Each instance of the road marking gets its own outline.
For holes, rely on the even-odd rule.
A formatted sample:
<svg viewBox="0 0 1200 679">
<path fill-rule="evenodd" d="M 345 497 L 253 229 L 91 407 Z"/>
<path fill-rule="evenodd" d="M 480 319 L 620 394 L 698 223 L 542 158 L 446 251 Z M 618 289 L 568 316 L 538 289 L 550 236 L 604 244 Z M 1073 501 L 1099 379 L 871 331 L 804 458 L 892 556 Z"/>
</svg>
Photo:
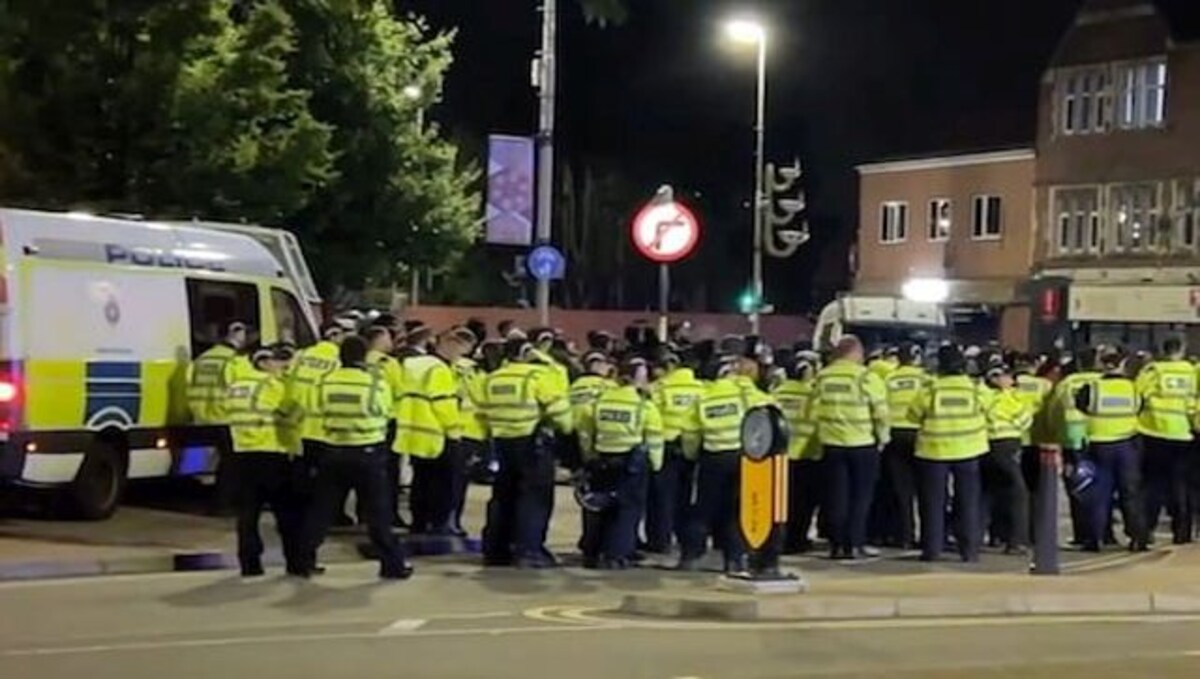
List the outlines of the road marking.
<svg viewBox="0 0 1200 679">
<path fill-rule="evenodd" d="M 379 630 L 379 634 L 383 635 L 413 632 L 424 626 L 428 621 L 425 619 L 399 619 Z"/>
</svg>

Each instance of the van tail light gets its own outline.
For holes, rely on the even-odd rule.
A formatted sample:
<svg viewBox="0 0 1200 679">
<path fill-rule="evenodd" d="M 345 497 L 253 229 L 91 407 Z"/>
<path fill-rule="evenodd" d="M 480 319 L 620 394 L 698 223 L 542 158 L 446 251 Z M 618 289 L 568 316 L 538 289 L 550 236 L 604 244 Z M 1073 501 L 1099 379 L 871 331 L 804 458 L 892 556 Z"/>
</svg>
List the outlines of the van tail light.
<svg viewBox="0 0 1200 679">
<path fill-rule="evenodd" d="M 0 407 L 6 406 L 10 404 L 14 403 L 18 400 L 19 390 L 16 383 L 7 379 L 0 379 Z"/>
<path fill-rule="evenodd" d="M 23 391 L 19 373 L 13 370 L 13 364 L 0 364 L 0 433 L 8 433 L 16 427 L 21 419 Z"/>
</svg>

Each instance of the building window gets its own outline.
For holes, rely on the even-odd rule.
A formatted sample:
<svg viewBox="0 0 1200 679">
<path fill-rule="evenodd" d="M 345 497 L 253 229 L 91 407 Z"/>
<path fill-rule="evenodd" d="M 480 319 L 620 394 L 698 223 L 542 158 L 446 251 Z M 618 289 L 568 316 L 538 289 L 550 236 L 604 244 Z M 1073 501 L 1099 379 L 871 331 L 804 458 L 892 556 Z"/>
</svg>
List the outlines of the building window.
<svg viewBox="0 0 1200 679">
<path fill-rule="evenodd" d="M 1195 251 L 1200 240 L 1200 188 L 1195 181 L 1184 180 L 1176 183 L 1174 194 L 1175 232 L 1174 237 L 1177 250 Z"/>
<path fill-rule="evenodd" d="M 1161 224 L 1158 186 L 1154 184 L 1115 185 L 1110 189 L 1109 198 L 1110 214 L 1113 226 L 1115 250 L 1119 252 L 1138 253 L 1150 252 L 1155 249 L 1159 240 L 1158 235 Z"/>
<path fill-rule="evenodd" d="M 1151 61 L 1116 65 L 1115 70 L 1115 79 L 1117 88 L 1116 107 L 1116 123 L 1122 129 L 1142 129 L 1162 126 L 1165 120 L 1166 87 L 1167 83 L 1167 63 L 1160 59 Z"/>
<path fill-rule="evenodd" d="M 907 238 L 908 218 L 908 204 L 904 202 L 886 202 L 881 204 L 881 214 L 880 239 L 881 243 L 887 244 L 904 242 Z"/>
<path fill-rule="evenodd" d="M 982 240 L 996 240 L 1001 237 L 1002 215 L 1001 198 L 997 196 L 975 196 L 973 202 L 972 238 Z"/>
<path fill-rule="evenodd" d="M 927 236 L 929 241 L 940 242 L 949 240 L 952 223 L 951 200 L 939 198 L 929 201 Z"/>
<path fill-rule="evenodd" d="M 1060 81 L 1059 88 L 1060 114 L 1061 118 L 1060 129 L 1065 134 L 1090 134 L 1104 131 L 1108 128 L 1110 92 L 1109 84 L 1110 72 L 1106 66 L 1099 68 L 1076 69 L 1065 72 Z"/>
<path fill-rule="evenodd" d="M 1101 223 L 1099 207 L 1099 190 L 1094 188 L 1059 190 L 1055 192 L 1055 212 L 1058 226 L 1057 243 L 1060 254 L 1097 253 L 1102 250 L 1101 233 Z"/>
</svg>

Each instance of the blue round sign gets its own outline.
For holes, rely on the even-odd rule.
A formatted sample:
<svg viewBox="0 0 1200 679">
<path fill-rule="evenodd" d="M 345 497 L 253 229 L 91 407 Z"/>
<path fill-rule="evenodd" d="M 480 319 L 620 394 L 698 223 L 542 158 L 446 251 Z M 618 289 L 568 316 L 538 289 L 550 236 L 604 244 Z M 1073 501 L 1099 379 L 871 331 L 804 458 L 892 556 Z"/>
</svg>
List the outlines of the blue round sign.
<svg viewBox="0 0 1200 679">
<path fill-rule="evenodd" d="M 564 278 L 565 274 L 566 263 L 563 254 L 554 247 L 549 245 L 542 245 L 533 249 L 527 257 L 527 266 L 530 273 L 538 281 L 558 280 Z"/>
</svg>

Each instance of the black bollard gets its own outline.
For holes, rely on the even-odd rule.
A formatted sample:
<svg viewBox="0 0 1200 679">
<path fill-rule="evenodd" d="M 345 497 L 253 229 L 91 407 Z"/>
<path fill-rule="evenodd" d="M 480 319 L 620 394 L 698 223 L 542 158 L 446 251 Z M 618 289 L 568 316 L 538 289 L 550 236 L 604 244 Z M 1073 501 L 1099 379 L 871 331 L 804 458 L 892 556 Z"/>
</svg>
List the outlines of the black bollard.
<svg viewBox="0 0 1200 679">
<path fill-rule="evenodd" d="M 1039 457 L 1039 480 L 1035 505 L 1036 517 L 1034 541 L 1034 561 L 1031 567 L 1031 573 L 1035 575 L 1060 575 L 1058 535 L 1058 494 L 1061 463 L 1061 452 L 1055 447 L 1041 447 Z"/>
<path fill-rule="evenodd" d="M 788 519 L 788 463 L 787 452 L 789 433 L 781 413 L 775 408 L 762 407 L 751 410 L 744 419 L 742 426 L 743 455 L 740 463 L 739 522 L 740 532 L 748 551 L 748 571 L 744 576 L 752 581 L 795 579 L 782 573 L 779 562 Z"/>
</svg>

